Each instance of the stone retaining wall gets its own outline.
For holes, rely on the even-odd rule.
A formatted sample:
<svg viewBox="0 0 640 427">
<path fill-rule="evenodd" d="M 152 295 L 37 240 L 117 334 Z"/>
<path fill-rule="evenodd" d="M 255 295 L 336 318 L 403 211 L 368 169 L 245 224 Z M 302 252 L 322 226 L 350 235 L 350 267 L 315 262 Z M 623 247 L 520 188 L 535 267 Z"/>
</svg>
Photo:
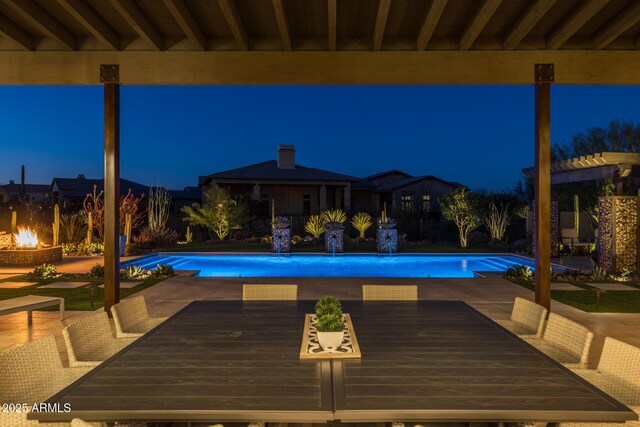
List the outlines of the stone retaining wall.
<svg viewBox="0 0 640 427">
<path fill-rule="evenodd" d="M 60 261 L 62 258 L 62 248 L 58 246 L 54 247 L 37 249 L 9 250 L 0 250 L 0 266 L 34 266 L 46 263 L 52 263 Z"/>
</svg>

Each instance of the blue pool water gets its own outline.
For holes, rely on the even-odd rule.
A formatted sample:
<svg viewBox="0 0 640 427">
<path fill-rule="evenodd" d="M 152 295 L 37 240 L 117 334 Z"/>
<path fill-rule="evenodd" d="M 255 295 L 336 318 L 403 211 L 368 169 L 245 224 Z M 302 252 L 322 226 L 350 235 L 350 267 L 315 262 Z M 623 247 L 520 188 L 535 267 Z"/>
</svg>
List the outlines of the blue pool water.
<svg viewBox="0 0 640 427">
<path fill-rule="evenodd" d="M 489 255 L 483 254 L 457 255 L 423 254 L 416 255 L 406 254 L 387 256 L 356 254 L 341 255 L 335 257 L 320 254 L 314 255 L 297 254 L 279 257 L 265 254 L 240 254 L 164 253 L 159 253 L 124 263 L 123 266 L 138 265 L 146 269 L 154 269 L 157 264 L 168 264 L 179 270 L 200 270 L 198 276 L 209 277 L 391 277 L 438 278 L 460 278 L 475 277 L 474 272 L 502 272 L 514 264 L 524 264 L 534 268 L 532 259 L 509 255 Z"/>
</svg>

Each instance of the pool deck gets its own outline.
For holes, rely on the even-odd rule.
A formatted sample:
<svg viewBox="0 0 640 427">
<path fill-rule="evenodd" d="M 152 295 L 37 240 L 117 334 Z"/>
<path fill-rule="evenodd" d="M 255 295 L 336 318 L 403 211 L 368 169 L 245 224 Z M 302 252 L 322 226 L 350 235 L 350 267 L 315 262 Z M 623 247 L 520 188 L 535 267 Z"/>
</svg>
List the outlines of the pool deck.
<svg viewBox="0 0 640 427">
<path fill-rule="evenodd" d="M 135 294 L 145 296 L 151 316 L 168 316 L 195 300 L 240 300 L 242 295 L 242 284 L 247 283 L 294 283 L 299 285 L 299 299 L 317 299 L 323 295 L 330 294 L 345 300 L 362 298 L 361 284 L 418 284 L 420 299 L 447 300 L 462 300 L 494 319 L 508 319 L 515 296 L 533 299 L 533 292 L 503 279 L 499 273 L 492 273 L 483 278 L 467 279 L 333 278 L 209 278 L 176 276 Z M 63 327 L 93 313 L 68 311 L 66 321 L 60 321 L 57 312 L 38 312 L 33 313 L 33 326 L 28 328 L 25 312 L 0 317 L 0 353 L 32 340 L 49 335 L 56 337 L 61 355 L 66 364 L 67 356 L 61 334 Z M 552 300 L 552 311 L 572 319 L 590 328 L 595 334 L 590 360 L 591 367 L 596 365 L 600 355 L 604 338 L 610 336 L 640 347 L 640 314 L 598 313 L 587 313 Z M 102 259 L 89 257 L 68 258 L 57 266 L 59 271 L 76 272 L 87 271 Z M 24 272 L 0 269 L 0 273 L 11 272 Z M 563 264 L 568 266 L 570 259 L 566 258 Z"/>
</svg>

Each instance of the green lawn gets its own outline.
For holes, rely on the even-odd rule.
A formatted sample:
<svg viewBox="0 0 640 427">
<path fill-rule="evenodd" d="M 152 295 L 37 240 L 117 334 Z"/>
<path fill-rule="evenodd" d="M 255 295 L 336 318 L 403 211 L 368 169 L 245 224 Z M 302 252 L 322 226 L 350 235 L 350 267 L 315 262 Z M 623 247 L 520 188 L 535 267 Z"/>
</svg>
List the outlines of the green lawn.
<svg viewBox="0 0 640 427">
<path fill-rule="evenodd" d="M 95 310 L 103 306 L 104 293 L 103 289 L 96 287 L 102 283 L 102 279 L 87 279 L 83 280 L 75 278 L 69 279 L 63 277 L 51 279 L 30 279 L 25 275 L 13 278 L 0 280 L 0 282 L 9 281 L 25 281 L 29 282 L 38 281 L 35 285 L 14 289 L 0 289 L 0 300 L 29 295 L 34 295 L 63 297 L 65 301 L 65 309 L 73 311 Z M 90 285 L 73 289 L 39 289 L 37 287 L 58 281 L 75 281 L 90 282 Z M 132 289 L 120 289 L 121 298 L 125 297 L 145 289 L 163 280 L 163 278 L 149 278 L 141 281 L 144 282 Z M 91 285 L 96 285 L 93 306 L 91 306 Z M 57 310 L 57 306 L 43 309 L 44 310 Z M 139 281 L 141 280 L 130 280 L 133 281 Z"/>
<path fill-rule="evenodd" d="M 195 243 L 184 245 L 180 245 L 170 248 L 163 249 L 163 251 L 188 252 L 262 252 L 269 253 L 271 249 L 270 244 L 254 243 L 239 243 L 228 241 L 223 242 L 217 242 Z M 488 247 L 485 245 L 477 245 L 462 249 L 456 244 L 450 243 L 443 244 L 403 244 L 399 245 L 399 253 L 454 253 L 465 252 L 474 253 L 481 252 L 485 253 L 502 252 Z M 345 244 L 345 253 L 376 253 L 376 243 L 358 243 L 350 242 Z M 324 244 L 298 244 L 292 246 L 292 253 L 320 252 L 324 252 Z"/>
<path fill-rule="evenodd" d="M 636 313 L 640 313 L 640 291 L 608 291 L 601 293 L 599 305 L 597 299 L 597 294 L 594 288 L 581 281 L 570 281 L 569 283 L 583 289 L 579 291 L 559 290 L 551 290 L 551 297 L 555 300 L 587 312 Z M 512 282 L 531 290 L 534 290 L 534 283 L 518 279 Z M 633 282 L 625 282 L 623 284 L 640 289 L 640 284 Z"/>
</svg>

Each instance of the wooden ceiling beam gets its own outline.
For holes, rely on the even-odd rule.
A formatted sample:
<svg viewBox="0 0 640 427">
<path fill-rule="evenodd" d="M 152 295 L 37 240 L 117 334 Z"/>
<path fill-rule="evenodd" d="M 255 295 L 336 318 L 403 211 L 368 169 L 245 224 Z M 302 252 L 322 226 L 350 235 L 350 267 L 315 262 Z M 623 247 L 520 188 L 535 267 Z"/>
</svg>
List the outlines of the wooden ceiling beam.
<svg viewBox="0 0 640 427">
<path fill-rule="evenodd" d="M 95 37 L 110 48 L 114 50 L 121 50 L 120 36 L 104 20 L 85 0 L 57 0 L 60 5 L 71 15 L 88 31 Z"/>
<path fill-rule="evenodd" d="M 27 32 L 5 16 L 0 14 L 0 37 L 10 40 L 28 50 L 32 51 L 36 50 L 36 45 L 34 36 Z"/>
<path fill-rule="evenodd" d="M 477 10 L 474 16 L 469 23 L 464 32 L 460 40 L 460 50 L 468 50 L 473 44 L 490 19 L 501 4 L 503 0 L 485 0 L 481 6 Z"/>
<path fill-rule="evenodd" d="M 284 5 L 284 0 L 272 0 L 274 10 L 278 27 L 284 50 L 288 51 L 292 51 L 292 41 L 289 22 Z"/>
<path fill-rule="evenodd" d="M 337 48 L 337 0 L 327 0 L 328 10 L 328 45 L 329 51 L 335 51 Z"/>
<path fill-rule="evenodd" d="M 575 10 L 572 14 L 553 31 L 547 40 L 547 49 L 558 49 L 572 36 L 600 11 L 610 0 L 589 0 L 582 3 L 580 7 Z"/>
<path fill-rule="evenodd" d="M 218 3 L 236 41 L 241 47 L 244 50 L 248 50 L 248 36 L 236 7 L 234 0 L 218 0 Z"/>
<path fill-rule="evenodd" d="M 373 50 L 377 51 L 381 50 L 382 42 L 391 4 L 391 0 L 378 0 L 377 14 L 373 34 Z"/>
<path fill-rule="evenodd" d="M 206 39 L 204 34 L 183 0 L 164 0 L 165 5 L 189 40 L 190 40 L 197 49 L 202 50 L 206 50 Z"/>
<path fill-rule="evenodd" d="M 416 47 L 418 51 L 423 51 L 427 48 L 428 44 L 431 39 L 441 17 L 448 2 L 448 0 L 431 0 L 427 13 L 418 34 Z"/>
<path fill-rule="evenodd" d="M 518 19 L 516 24 L 507 35 L 504 40 L 503 47 L 506 50 L 511 50 L 516 48 L 518 44 L 522 41 L 538 22 L 558 0 L 536 0 L 528 6 L 523 14 Z"/>
<path fill-rule="evenodd" d="M 32 0 L 4 0 L 8 5 L 24 19 L 52 39 L 58 42 L 68 49 L 73 50 L 77 49 L 77 37 L 72 33 L 39 5 Z"/>
<path fill-rule="evenodd" d="M 110 0 L 111 3 L 118 12 L 136 32 L 139 36 L 150 44 L 155 50 L 163 50 L 163 38 L 153 25 L 140 9 L 134 0 Z"/>
<path fill-rule="evenodd" d="M 640 0 L 637 0 L 632 3 L 616 16 L 600 30 L 595 34 L 592 40 L 593 48 L 597 50 L 605 48 L 622 34 L 630 28 L 640 21 Z"/>
</svg>

